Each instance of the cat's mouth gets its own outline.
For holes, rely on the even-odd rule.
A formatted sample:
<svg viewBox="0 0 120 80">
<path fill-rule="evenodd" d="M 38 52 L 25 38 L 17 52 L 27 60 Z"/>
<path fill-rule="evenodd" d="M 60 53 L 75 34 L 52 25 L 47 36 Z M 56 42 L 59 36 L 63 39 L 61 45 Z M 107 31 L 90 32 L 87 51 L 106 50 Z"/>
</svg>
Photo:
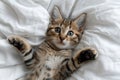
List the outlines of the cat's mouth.
<svg viewBox="0 0 120 80">
<path fill-rule="evenodd" d="M 64 42 L 60 40 L 61 41 L 56 42 L 59 44 L 60 44 L 64 45 L 65 43 Z"/>
<path fill-rule="evenodd" d="M 57 43 L 60 44 L 64 45 L 64 43 L 60 41 L 60 42 Z"/>
</svg>

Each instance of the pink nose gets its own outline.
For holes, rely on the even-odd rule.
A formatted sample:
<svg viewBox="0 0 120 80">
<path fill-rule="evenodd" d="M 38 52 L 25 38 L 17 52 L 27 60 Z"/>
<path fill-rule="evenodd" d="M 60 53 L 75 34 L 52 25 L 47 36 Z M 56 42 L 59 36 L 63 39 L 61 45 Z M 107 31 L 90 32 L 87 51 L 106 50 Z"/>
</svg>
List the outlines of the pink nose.
<svg viewBox="0 0 120 80">
<path fill-rule="evenodd" d="M 64 37 L 60 37 L 60 39 L 62 42 L 65 38 Z"/>
</svg>

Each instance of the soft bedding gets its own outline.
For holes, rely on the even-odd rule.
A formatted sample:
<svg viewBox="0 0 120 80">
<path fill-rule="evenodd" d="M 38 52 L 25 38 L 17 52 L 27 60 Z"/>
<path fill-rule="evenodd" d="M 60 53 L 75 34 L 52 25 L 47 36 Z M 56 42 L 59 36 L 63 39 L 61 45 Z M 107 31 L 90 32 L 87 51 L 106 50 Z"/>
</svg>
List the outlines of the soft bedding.
<svg viewBox="0 0 120 80">
<path fill-rule="evenodd" d="M 120 28 L 120 1 L 118 0 L 0 0 L 0 80 L 14 80 L 24 75 L 27 71 L 20 56 L 21 55 L 15 54 L 19 52 L 16 49 L 9 45 L 6 39 L 9 35 L 20 35 L 26 38 L 30 43 L 32 46 L 38 45 L 43 41 L 45 36 L 45 32 L 48 26 L 49 20 L 49 14 L 54 6 L 55 5 L 59 6 L 61 10 L 65 17 L 66 18 L 68 17 L 73 18 L 77 16 L 81 13 L 85 12 L 88 14 L 86 28 L 85 32 L 79 45 L 76 49 L 81 49 L 87 47 L 91 47 L 96 49 L 99 55 L 97 59 L 94 61 L 89 62 L 81 66 L 81 68 L 71 76 L 70 80 L 73 80 L 74 77 L 77 80 L 120 80 Z"/>
</svg>

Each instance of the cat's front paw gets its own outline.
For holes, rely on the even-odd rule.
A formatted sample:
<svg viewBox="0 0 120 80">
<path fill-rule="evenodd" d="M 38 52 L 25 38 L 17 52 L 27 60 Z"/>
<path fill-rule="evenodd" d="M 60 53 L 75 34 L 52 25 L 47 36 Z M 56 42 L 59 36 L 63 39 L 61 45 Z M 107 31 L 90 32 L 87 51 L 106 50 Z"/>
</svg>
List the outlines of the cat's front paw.
<svg viewBox="0 0 120 80">
<path fill-rule="evenodd" d="M 31 47 L 24 38 L 23 38 L 19 36 L 13 35 L 8 37 L 8 42 L 15 47 L 21 52 L 25 52 L 30 50 L 31 48 Z"/>
<path fill-rule="evenodd" d="M 91 60 L 95 60 L 97 56 L 97 53 L 95 49 L 91 48 L 87 48 L 83 50 L 82 49 L 79 55 L 78 59 L 80 63 L 86 61 Z"/>
<path fill-rule="evenodd" d="M 15 36 L 11 36 L 9 37 L 8 38 L 8 42 L 19 50 L 22 50 L 23 46 L 23 42 L 17 37 Z"/>
</svg>

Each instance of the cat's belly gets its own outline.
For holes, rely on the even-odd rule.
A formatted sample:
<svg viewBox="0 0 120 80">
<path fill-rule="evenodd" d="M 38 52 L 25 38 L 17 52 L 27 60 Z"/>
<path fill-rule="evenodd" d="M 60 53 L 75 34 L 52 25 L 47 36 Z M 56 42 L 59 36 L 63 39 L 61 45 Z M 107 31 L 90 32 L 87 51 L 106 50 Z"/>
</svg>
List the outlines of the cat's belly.
<svg viewBox="0 0 120 80">
<path fill-rule="evenodd" d="M 44 78 L 52 78 L 55 74 L 56 76 L 56 72 L 57 74 L 61 66 L 61 62 L 66 58 L 59 56 L 49 56 L 46 60 L 44 65 L 43 66 L 41 71 L 40 74 L 39 80 L 44 80 Z"/>
<path fill-rule="evenodd" d="M 60 56 L 52 56 L 48 57 L 48 58 L 45 63 L 45 66 L 51 69 L 58 69 L 59 68 L 61 63 L 65 58 Z"/>
</svg>

